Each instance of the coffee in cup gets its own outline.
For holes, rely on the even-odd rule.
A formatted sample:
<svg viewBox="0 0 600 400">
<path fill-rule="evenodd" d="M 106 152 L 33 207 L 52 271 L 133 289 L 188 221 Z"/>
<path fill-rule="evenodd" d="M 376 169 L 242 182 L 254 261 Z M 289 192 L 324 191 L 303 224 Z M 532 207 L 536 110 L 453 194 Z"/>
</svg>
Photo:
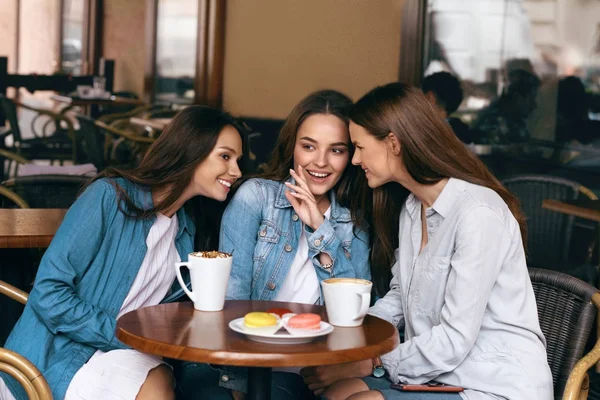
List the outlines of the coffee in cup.
<svg viewBox="0 0 600 400">
<path fill-rule="evenodd" d="M 368 310 L 370 303 L 372 282 L 366 280 L 354 278 L 332 278 L 321 281 L 323 295 L 329 322 L 332 325 L 343 327 L 353 327 L 361 325 Z"/>
<path fill-rule="evenodd" d="M 201 311 L 219 311 L 223 309 L 232 262 L 232 255 L 230 254 L 217 251 L 202 251 L 189 254 L 187 262 L 175 263 L 177 278 L 181 286 L 185 292 L 194 303 L 194 308 Z M 188 290 L 182 277 L 180 269 L 183 266 L 188 267 L 190 274 L 190 279 L 192 290 Z"/>
</svg>

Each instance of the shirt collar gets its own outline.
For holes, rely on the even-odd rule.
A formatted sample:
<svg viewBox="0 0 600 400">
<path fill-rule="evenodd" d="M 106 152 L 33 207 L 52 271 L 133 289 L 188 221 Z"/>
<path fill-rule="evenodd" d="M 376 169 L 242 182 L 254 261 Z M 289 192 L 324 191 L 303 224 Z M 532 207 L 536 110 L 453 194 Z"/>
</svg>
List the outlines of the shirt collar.
<svg viewBox="0 0 600 400">
<path fill-rule="evenodd" d="M 461 193 L 465 190 L 466 182 L 455 178 L 449 178 L 448 182 L 434 203 L 430 208 L 445 219 L 451 212 L 459 198 Z M 409 215 L 413 220 L 420 218 L 421 207 L 421 203 L 415 195 L 411 193 L 406 201 L 406 208 Z"/>
</svg>

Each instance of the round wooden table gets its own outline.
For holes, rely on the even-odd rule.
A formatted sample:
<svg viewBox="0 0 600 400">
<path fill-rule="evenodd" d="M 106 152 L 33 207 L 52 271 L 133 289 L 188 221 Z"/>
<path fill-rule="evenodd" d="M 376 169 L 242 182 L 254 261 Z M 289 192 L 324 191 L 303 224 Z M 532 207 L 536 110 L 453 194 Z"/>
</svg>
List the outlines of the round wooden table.
<svg viewBox="0 0 600 400">
<path fill-rule="evenodd" d="M 48 247 L 63 219 L 68 209 L 0 209 L 0 248 L 23 248 Z"/>
<path fill-rule="evenodd" d="M 253 341 L 229 328 L 229 322 L 252 311 L 264 311 L 272 307 L 288 308 L 296 313 L 309 312 L 320 314 L 323 320 L 327 322 L 326 307 L 291 303 L 264 301 L 226 301 L 224 310 L 217 312 L 203 312 L 194 310 L 192 302 L 162 304 L 136 310 L 123 315 L 117 322 L 116 337 L 124 343 L 140 351 L 164 357 L 189 361 L 225 365 L 250 367 L 248 371 L 248 399 L 270 399 L 271 377 L 271 367 L 297 367 L 327 365 L 363 360 L 376 357 L 391 351 L 400 343 L 397 328 L 384 320 L 367 315 L 362 326 L 353 328 L 336 327 L 332 333 L 305 344 L 265 344 Z"/>
</svg>

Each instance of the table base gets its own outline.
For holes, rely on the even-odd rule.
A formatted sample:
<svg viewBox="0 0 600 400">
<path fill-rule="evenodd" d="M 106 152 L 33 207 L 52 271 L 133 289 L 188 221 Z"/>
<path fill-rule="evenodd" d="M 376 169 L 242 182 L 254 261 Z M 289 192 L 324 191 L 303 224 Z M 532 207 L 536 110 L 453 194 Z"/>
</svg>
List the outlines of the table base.
<svg viewBox="0 0 600 400">
<path fill-rule="evenodd" d="M 248 400 L 271 400 L 271 380 L 272 368 L 266 368 L 252 367 L 248 369 Z"/>
</svg>

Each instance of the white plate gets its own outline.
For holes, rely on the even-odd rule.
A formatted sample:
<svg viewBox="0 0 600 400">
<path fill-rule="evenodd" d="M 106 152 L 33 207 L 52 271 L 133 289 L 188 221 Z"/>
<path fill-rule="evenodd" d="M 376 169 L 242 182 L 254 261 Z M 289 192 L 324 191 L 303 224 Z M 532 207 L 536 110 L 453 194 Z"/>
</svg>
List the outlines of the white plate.
<svg viewBox="0 0 600 400">
<path fill-rule="evenodd" d="M 334 327 L 325 322 L 321 322 L 321 329 L 312 332 L 299 335 L 293 335 L 282 328 L 278 332 L 269 335 L 253 333 L 249 332 L 244 329 L 244 317 L 232 320 L 229 324 L 230 329 L 245 335 L 250 339 L 254 341 L 271 344 L 296 344 L 307 343 L 315 339 L 315 338 L 327 335 L 333 331 Z"/>
</svg>

